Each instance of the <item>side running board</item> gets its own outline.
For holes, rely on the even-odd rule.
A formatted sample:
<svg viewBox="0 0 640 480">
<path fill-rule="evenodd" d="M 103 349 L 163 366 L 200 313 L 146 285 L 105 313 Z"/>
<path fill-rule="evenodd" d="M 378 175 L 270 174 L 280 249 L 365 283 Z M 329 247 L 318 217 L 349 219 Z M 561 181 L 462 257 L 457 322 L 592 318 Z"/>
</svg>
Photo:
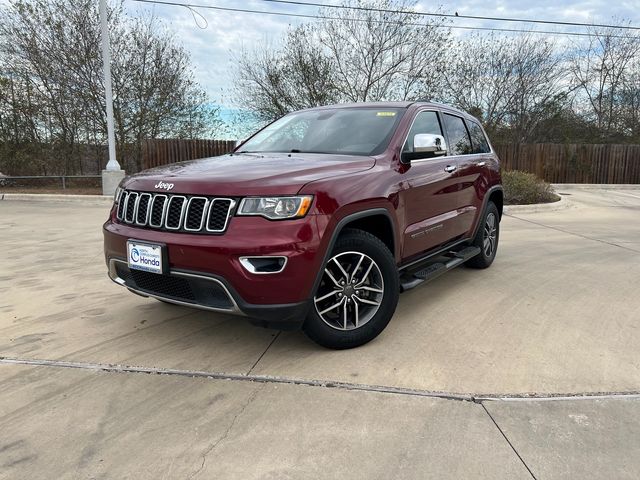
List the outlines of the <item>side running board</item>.
<svg viewBox="0 0 640 480">
<path fill-rule="evenodd" d="M 446 272 L 460 265 L 466 261 L 480 253 L 480 248 L 470 246 L 461 250 L 448 252 L 440 257 L 441 261 L 437 261 L 427 264 L 423 267 L 410 273 L 405 273 L 400 277 L 401 291 L 405 291 L 413 288 L 421 284 L 434 279 Z"/>
</svg>

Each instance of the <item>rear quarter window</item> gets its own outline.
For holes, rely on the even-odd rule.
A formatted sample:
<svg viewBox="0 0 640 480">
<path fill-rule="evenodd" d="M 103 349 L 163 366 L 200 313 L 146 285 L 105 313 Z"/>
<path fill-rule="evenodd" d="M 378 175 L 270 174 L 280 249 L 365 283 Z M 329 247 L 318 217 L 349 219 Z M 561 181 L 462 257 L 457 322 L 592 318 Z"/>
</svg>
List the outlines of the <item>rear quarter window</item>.
<svg viewBox="0 0 640 480">
<path fill-rule="evenodd" d="M 475 154 L 490 153 L 490 148 L 487 140 L 482 129 L 479 124 L 473 121 L 467 121 L 467 125 L 470 133 L 472 145 L 473 153 Z"/>
<path fill-rule="evenodd" d="M 471 141 L 466 127 L 462 118 L 447 114 L 443 115 L 445 125 L 449 138 L 451 154 L 454 155 L 472 154 L 472 150 Z"/>
</svg>

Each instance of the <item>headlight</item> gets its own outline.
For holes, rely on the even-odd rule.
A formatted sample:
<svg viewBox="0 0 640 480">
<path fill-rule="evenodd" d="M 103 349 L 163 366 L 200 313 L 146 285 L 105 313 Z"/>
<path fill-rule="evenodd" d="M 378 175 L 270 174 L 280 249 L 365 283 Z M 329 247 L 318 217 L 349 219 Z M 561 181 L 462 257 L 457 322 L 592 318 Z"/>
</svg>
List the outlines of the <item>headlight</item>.
<svg viewBox="0 0 640 480">
<path fill-rule="evenodd" d="M 248 197 L 243 199 L 237 212 L 237 215 L 259 215 L 273 220 L 297 218 L 304 217 L 309 210 L 313 200 L 313 196 L 292 196 L 288 197 Z"/>
</svg>

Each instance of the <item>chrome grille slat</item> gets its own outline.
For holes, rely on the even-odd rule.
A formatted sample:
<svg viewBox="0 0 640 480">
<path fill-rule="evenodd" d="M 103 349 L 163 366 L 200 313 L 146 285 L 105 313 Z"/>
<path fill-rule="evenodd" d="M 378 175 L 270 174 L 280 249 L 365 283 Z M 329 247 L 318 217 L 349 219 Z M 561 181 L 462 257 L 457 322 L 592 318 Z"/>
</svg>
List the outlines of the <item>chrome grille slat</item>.
<svg viewBox="0 0 640 480">
<path fill-rule="evenodd" d="M 137 207 L 135 218 L 136 225 L 144 226 L 147 225 L 149 216 L 150 206 L 152 195 L 148 193 L 141 193 L 138 198 Z"/>
<path fill-rule="evenodd" d="M 172 195 L 168 203 L 165 221 L 165 228 L 172 230 L 179 230 L 182 228 L 185 210 L 187 202 L 186 197 L 178 195 Z M 178 216 L 176 222 L 176 214 Z"/>
<path fill-rule="evenodd" d="M 125 208 L 124 219 L 126 223 L 133 223 L 135 217 L 136 209 L 138 198 L 138 192 L 129 192 L 126 202 Z"/>
<path fill-rule="evenodd" d="M 155 194 L 151 202 L 151 209 L 149 217 L 149 226 L 155 228 L 162 228 L 164 221 L 167 206 L 168 202 L 168 196 L 160 194 Z"/>
<path fill-rule="evenodd" d="M 156 193 L 122 190 L 116 205 L 116 217 L 118 221 L 140 227 L 175 232 L 179 231 L 191 233 L 216 234 L 221 234 L 226 231 L 236 205 L 236 199 L 221 197 L 214 197 Z"/>
<path fill-rule="evenodd" d="M 225 231 L 227 227 L 232 210 L 234 207 L 236 202 L 232 199 L 226 198 L 215 198 L 210 203 L 207 215 L 206 228 L 207 232 L 217 233 Z M 226 204 L 226 211 L 223 219 L 222 216 L 223 211 L 216 211 L 216 205 L 221 205 L 223 209 Z"/>
<path fill-rule="evenodd" d="M 184 224 L 184 229 L 188 231 L 195 232 L 199 231 L 202 229 L 206 216 L 207 209 L 209 201 L 206 197 L 191 197 L 188 201 L 186 209 L 186 216 Z"/>
<path fill-rule="evenodd" d="M 117 219 L 119 220 L 123 220 L 124 216 L 124 212 L 126 204 L 126 201 L 128 197 L 128 193 L 123 191 L 120 195 L 117 210 Z"/>
</svg>

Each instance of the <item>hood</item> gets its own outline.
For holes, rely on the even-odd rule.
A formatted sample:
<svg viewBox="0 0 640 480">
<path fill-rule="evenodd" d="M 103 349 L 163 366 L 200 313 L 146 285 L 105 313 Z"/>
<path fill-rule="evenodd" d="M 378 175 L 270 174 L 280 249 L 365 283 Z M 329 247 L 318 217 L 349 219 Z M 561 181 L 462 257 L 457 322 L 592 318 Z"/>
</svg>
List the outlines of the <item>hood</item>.
<svg viewBox="0 0 640 480">
<path fill-rule="evenodd" d="M 194 194 L 224 196 L 270 195 L 294 195 L 307 183 L 318 180 L 368 170 L 374 166 L 376 160 L 372 157 L 322 154 L 298 154 L 266 153 L 264 154 L 233 154 L 172 164 L 143 171 L 128 178 L 123 185 L 128 189 L 151 192 L 168 191 L 158 184 L 174 184 L 169 193 Z"/>
</svg>

